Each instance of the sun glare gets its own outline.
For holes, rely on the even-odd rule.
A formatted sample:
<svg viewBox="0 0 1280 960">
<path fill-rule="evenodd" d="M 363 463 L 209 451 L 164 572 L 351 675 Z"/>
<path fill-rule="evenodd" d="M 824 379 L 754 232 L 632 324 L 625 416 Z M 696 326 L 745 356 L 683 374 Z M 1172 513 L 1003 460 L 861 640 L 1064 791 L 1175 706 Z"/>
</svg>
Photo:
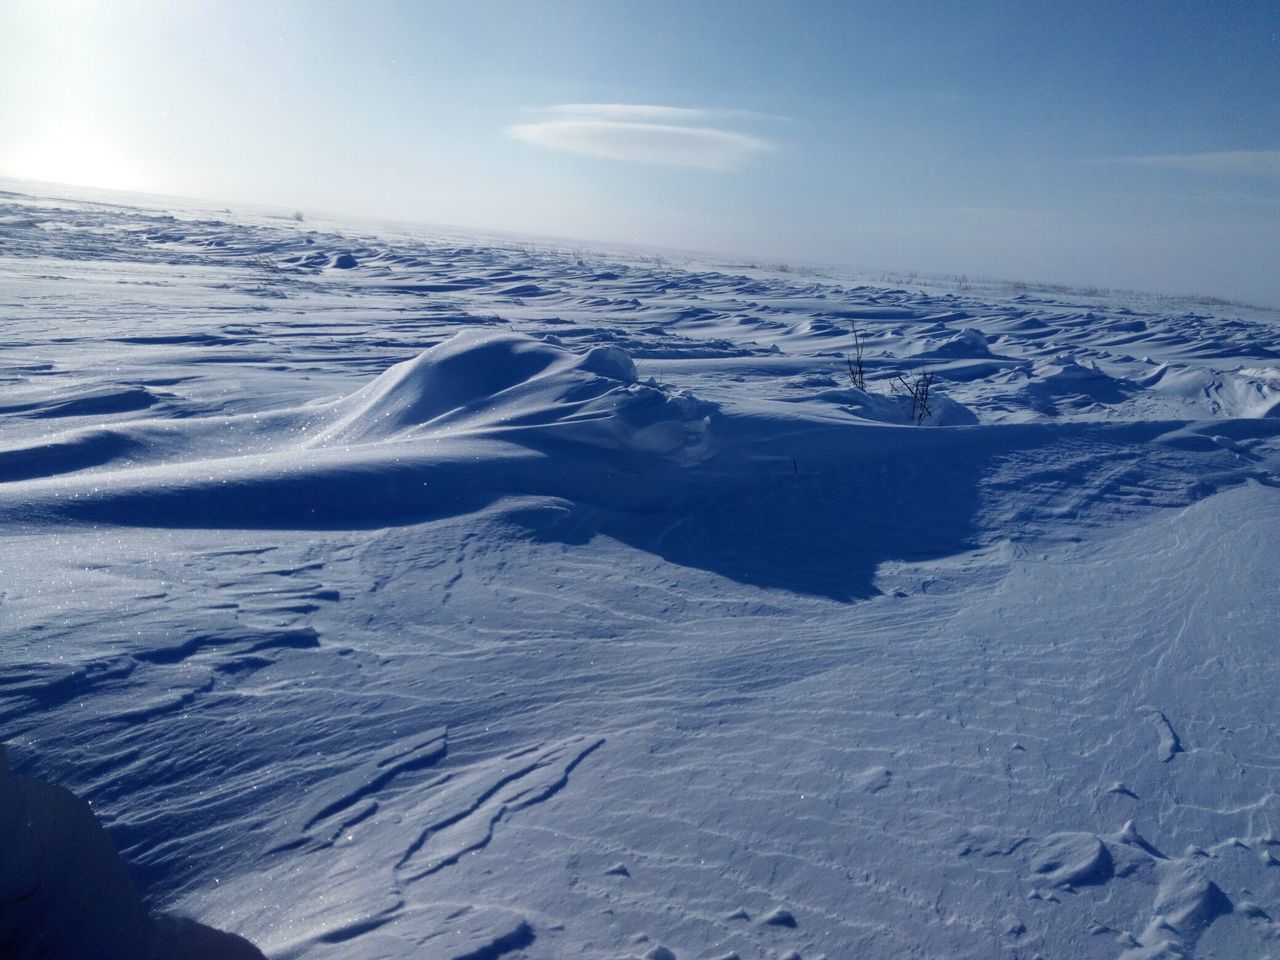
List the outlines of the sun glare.
<svg viewBox="0 0 1280 960">
<path fill-rule="evenodd" d="M 96 133 L 73 124 L 67 124 L 45 132 L 42 137 L 10 147 L 0 159 L 0 168 L 6 173 L 20 178 L 79 185 L 130 190 L 154 189 L 155 185 L 136 160 Z"/>
</svg>

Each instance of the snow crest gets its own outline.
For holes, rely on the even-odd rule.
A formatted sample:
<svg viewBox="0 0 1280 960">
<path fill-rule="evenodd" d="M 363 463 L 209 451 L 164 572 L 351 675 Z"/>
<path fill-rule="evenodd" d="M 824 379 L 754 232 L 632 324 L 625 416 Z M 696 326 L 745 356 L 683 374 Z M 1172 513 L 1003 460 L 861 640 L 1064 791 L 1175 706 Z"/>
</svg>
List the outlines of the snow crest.
<svg viewBox="0 0 1280 960">
<path fill-rule="evenodd" d="M 459 332 L 451 339 L 387 370 L 369 385 L 334 406 L 332 423 L 320 429 L 308 443 L 322 447 L 447 435 L 500 435 L 540 431 L 598 446 L 636 450 L 662 455 L 693 454 L 706 444 L 712 407 L 689 394 L 637 382 L 635 365 L 625 351 L 614 346 L 596 347 L 581 355 L 554 342 L 520 335 L 480 330 Z"/>
</svg>

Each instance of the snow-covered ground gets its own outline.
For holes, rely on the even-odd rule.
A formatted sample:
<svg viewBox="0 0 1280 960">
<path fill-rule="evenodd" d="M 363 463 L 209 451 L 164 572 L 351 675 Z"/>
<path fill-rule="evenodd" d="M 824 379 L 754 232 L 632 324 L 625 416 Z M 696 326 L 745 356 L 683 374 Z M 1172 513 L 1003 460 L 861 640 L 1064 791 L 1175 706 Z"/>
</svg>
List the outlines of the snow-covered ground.
<svg viewBox="0 0 1280 960">
<path fill-rule="evenodd" d="M 387 228 L 63 193 L 36 198 L 14 183 L 0 197 L 0 725 L 12 769 L 90 800 L 149 906 L 248 937 L 271 958 L 782 958 L 1280 958 L 1280 494 L 1280 314 L 1149 298 L 914 288 Z M 0 926 L 23 922 L 20 896 L 0 871 Z M 934 375 L 925 421 L 903 386 Z M 865 391 L 850 383 L 854 335 L 864 346 Z"/>
</svg>

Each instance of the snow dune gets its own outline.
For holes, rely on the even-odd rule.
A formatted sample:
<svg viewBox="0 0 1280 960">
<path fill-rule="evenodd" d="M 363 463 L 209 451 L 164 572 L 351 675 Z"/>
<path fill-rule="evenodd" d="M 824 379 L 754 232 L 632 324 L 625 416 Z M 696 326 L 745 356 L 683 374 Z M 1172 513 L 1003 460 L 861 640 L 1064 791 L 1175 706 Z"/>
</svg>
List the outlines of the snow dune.
<svg viewBox="0 0 1280 960">
<path fill-rule="evenodd" d="M 0 785 L 0 943 L 83 958 L 117 937 L 121 956 L 234 956 L 248 938 L 270 958 L 680 957 L 1265 958 L 1280 940 L 1280 760 L 1274 648 L 1280 551 L 1280 317 L 1271 311 L 1036 292 L 1000 297 L 690 261 L 679 268 L 612 254 L 261 213 L 149 208 L 109 195 L 29 196 L 0 192 L 0 730 L 13 768 Z M 919 424 L 905 385 L 931 374 L 930 408 Z M 855 343 L 863 345 L 864 386 L 850 382 Z"/>
</svg>

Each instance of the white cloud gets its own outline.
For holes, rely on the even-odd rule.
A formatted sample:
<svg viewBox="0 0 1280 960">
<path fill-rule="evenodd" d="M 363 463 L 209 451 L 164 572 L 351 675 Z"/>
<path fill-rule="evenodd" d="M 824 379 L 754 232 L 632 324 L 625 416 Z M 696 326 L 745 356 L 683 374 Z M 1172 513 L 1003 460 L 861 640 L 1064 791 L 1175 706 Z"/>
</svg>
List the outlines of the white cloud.
<svg viewBox="0 0 1280 960">
<path fill-rule="evenodd" d="M 602 104 L 573 103 L 556 105 L 542 109 L 537 112 L 558 117 L 605 120 L 655 122 L 704 122 L 716 120 L 745 119 L 784 119 L 741 109 L 717 109 L 676 107 L 659 105 L 610 103 Z"/>
<path fill-rule="evenodd" d="M 1213 175 L 1267 177 L 1280 178 L 1280 150 L 1264 151 L 1226 151 L 1179 155 L 1136 156 L 1112 158 L 1109 162 Z"/>
<path fill-rule="evenodd" d="M 663 165 L 722 170 L 736 168 L 753 155 L 773 149 L 773 143 L 755 136 L 707 125 L 707 121 L 754 116 L 746 111 L 708 110 L 640 104 L 566 104 L 545 108 L 546 119 L 507 128 L 512 137 L 541 147 L 601 158 Z"/>
</svg>

